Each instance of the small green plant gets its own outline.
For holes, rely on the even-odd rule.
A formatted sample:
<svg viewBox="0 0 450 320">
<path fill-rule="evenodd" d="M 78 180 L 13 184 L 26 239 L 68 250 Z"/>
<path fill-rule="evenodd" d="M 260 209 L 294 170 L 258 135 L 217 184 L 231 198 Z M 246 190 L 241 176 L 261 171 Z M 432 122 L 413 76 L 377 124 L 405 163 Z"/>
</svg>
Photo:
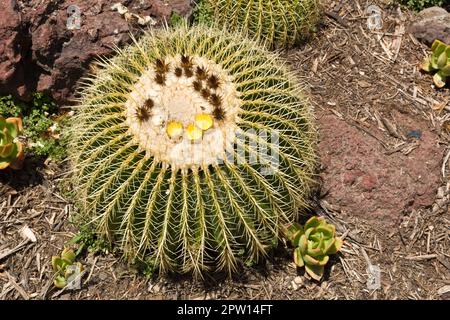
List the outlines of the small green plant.
<svg viewBox="0 0 450 320">
<path fill-rule="evenodd" d="M 441 6 L 444 4 L 444 0 L 400 0 L 400 3 L 405 5 L 414 10 L 419 11 L 425 8 L 433 6 Z"/>
<path fill-rule="evenodd" d="M 27 109 L 27 105 L 25 103 L 21 102 L 20 102 L 15 99 L 10 95 L 5 95 L 7 96 L 0 96 L 0 115 L 4 117 L 19 117 L 23 115 L 25 110 Z"/>
<path fill-rule="evenodd" d="M 75 252 L 71 249 L 65 248 L 64 249 L 59 256 L 52 256 L 52 267 L 55 274 L 54 284 L 57 288 L 61 289 L 65 287 L 69 283 L 74 280 L 74 276 L 80 276 L 80 274 L 83 270 L 83 265 L 79 262 L 75 262 L 76 256 Z M 75 270 L 79 271 L 76 274 Z"/>
<path fill-rule="evenodd" d="M 173 11 L 170 18 L 170 25 L 174 27 L 175 27 L 179 25 L 184 23 L 185 18 L 179 14 L 177 12 Z"/>
<path fill-rule="evenodd" d="M 212 9 L 209 5 L 207 0 L 197 0 L 196 5 L 193 12 L 193 19 L 194 23 L 199 24 L 212 25 L 214 13 Z"/>
<path fill-rule="evenodd" d="M 431 56 L 427 57 L 422 65 L 422 70 L 429 72 L 435 72 L 433 77 L 433 81 L 437 88 L 441 88 L 445 86 L 446 82 L 450 76 L 450 46 L 444 43 L 439 40 L 435 40 L 431 48 L 432 52 Z"/>
<path fill-rule="evenodd" d="M 343 241 L 335 236 L 335 226 L 327 223 L 323 217 L 318 217 L 314 216 L 307 221 L 303 227 L 297 223 L 291 224 L 285 232 L 287 238 L 295 248 L 294 251 L 294 262 L 299 267 L 305 267 L 305 271 L 314 279 L 318 281 L 322 278 L 324 271 L 324 267 L 329 260 L 329 255 L 337 253 L 342 247 Z"/>
<path fill-rule="evenodd" d="M 86 224 L 81 227 L 79 232 L 68 242 L 68 245 L 77 245 L 78 247 L 76 254 L 78 255 L 83 252 L 96 253 L 107 254 L 111 251 L 111 247 L 110 243 L 103 238 L 99 238 L 96 234 L 94 229 L 90 225 Z M 80 224 L 80 222 L 77 223 Z"/>
<path fill-rule="evenodd" d="M 15 99 L 10 95 L 0 97 L 0 115 L 4 117 L 23 117 L 24 136 L 27 141 L 27 150 L 32 154 L 37 156 L 50 157 L 56 160 L 61 160 L 66 157 L 65 144 L 65 140 L 59 138 L 61 126 L 63 126 L 65 121 L 63 117 L 55 119 L 58 108 L 56 104 L 49 96 L 42 93 L 35 93 L 31 102 L 27 103 L 22 102 Z"/>
<path fill-rule="evenodd" d="M 316 31 L 316 26 L 320 19 L 320 5 L 319 0 L 231 0 L 203 0 L 201 9 L 208 16 L 208 12 L 212 12 L 212 20 L 216 25 L 232 31 L 243 31 L 266 43 L 270 47 L 289 47 L 297 44 L 308 37 Z"/>
<path fill-rule="evenodd" d="M 22 131 L 22 120 L 19 118 L 8 118 L 6 119 L 0 116 L 0 170 L 9 167 L 13 169 L 21 169 L 24 156 L 23 147 L 22 143 L 17 139 Z"/>
</svg>

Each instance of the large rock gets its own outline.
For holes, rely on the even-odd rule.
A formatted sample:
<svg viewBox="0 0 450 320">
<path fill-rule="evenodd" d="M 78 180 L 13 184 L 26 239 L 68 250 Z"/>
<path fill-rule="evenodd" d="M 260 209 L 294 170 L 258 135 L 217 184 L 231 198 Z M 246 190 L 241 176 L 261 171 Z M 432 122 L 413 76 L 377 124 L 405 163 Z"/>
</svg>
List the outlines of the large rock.
<svg viewBox="0 0 450 320">
<path fill-rule="evenodd" d="M 0 94 L 4 94 L 11 93 L 17 96 L 27 98 L 29 94 L 28 90 L 25 84 L 25 70 L 24 68 L 27 63 L 27 54 L 31 43 L 30 39 L 25 33 L 25 26 L 22 19 L 17 2 L 14 0 L 2 0 L 0 3 Z"/>
<path fill-rule="evenodd" d="M 321 173 L 323 184 L 323 190 L 326 194 L 325 200 L 334 205 L 339 206 L 343 213 L 363 217 L 369 220 L 377 220 L 386 225 L 395 225 L 401 218 L 404 212 L 433 206 L 437 189 L 442 183 L 440 173 L 443 149 L 436 144 L 438 137 L 428 127 L 427 123 L 405 114 L 393 111 L 395 118 L 403 129 L 405 135 L 412 130 L 417 130 L 421 132 L 421 137 L 415 141 L 419 146 L 406 156 L 400 152 L 386 154 L 386 150 L 374 139 L 358 129 L 339 119 L 334 115 L 325 115 L 319 118 L 321 139 L 318 149 L 324 169 Z M 371 127 L 371 131 L 377 130 Z"/>
<path fill-rule="evenodd" d="M 46 1 L 36 0 L 22 1 L 18 3 L 14 0 L 0 0 L 0 94 L 12 93 L 23 99 L 28 98 L 33 91 L 43 91 L 49 93 L 60 103 L 69 103 L 74 96 L 78 80 L 86 74 L 92 61 L 98 57 L 111 55 L 115 46 L 122 46 L 132 41 L 129 34 L 139 35 L 143 30 L 149 27 L 158 27 L 170 19 L 172 11 L 188 17 L 192 13 L 191 0 L 176 0 L 167 2 L 162 0 L 132 0 L 120 1 L 129 11 L 142 17 L 150 16 L 156 24 L 143 27 L 131 21 L 127 21 L 123 15 L 110 7 L 118 1 L 98 0 L 94 2 L 89 0 L 80 0 L 75 2 L 71 0 L 60 0 Z M 68 6 L 77 4 L 81 12 L 81 29 L 70 30 L 67 28 Z"/>
<path fill-rule="evenodd" d="M 413 34 L 417 39 L 430 46 L 436 38 L 450 45 L 450 14 L 445 9 L 438 7 L 431 7 L 421 11 L 416 18 L 410 27 L 409 32 Z"/>
</svg>

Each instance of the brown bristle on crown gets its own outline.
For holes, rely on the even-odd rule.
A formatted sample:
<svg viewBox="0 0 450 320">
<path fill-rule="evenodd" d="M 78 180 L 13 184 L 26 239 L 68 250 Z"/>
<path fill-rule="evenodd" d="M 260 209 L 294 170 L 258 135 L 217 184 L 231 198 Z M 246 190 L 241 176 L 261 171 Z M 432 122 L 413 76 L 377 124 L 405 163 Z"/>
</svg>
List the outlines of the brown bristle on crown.
<svg viewBox="0 0 450 320">
<path fill-rule="evenodd" d="M 184 68 L 184 73 L 187 78 L 191 78 L 193 76 L 193 72 L 192 68 Z"/>
<path fill-rule="evenodd" d="M 202 84 L 202 82 L 200 81 L 194 81 L 193 84 L 194 90 L 197 91 L 201 91 L 203 87 Z"/>
<path fill-rule="evenodd" d="M 147 99 L 142 106 L 138 107 L 136 110 L 136 116 L 140 122 L 141 121 L 146 121 L 150 118 L 151 114 L 151 111 L 154 105 L 154 104 L 153 100 L 149 99 Z"/>
<path fill-rule="evenodd" d="M 205 68 L 197 66 L 196 71 L 196 76 L 198 80 L 206 80 L 208 75 L 207 76 L 207 72 Z"/>
<path fill-rule="evenodd" d="M 164 62 L 162 59 L 157 59 L 155 63 L 156 69 L 157 72 L 162 73 L 167 73 L 169 70 L 169 64 Z"/>
<path fill-rule="evenodd" d="M 183 72 L 182 68 L 178 67 L 176 68 L 175 69 L 175 74 L 177 77 L 181 77 L 183 73 Z"/>
<path fill-rule="evenodd" d="M 220 121 L 224 120 L 226 115 L 225 116 L 225 111 L 223 107 L 219 106 L 215 107 L 212 113 L 213 116 L 215 120 Z"/>
<path fill-rule="evenodd" d="M 144 103 L 144 107 L 148 109 L 149 110 L 151 110 L 154 106 L 154 101 L 151 99 L 147 99 Z"/>
<path fill-rule="evenodd" d="M 208 78 L 207 82 L 209 87 L 214 90 L 218 88 L 220 84 L 220 81 L 218 77 L 214 75 L 212 75 Z"/>
<path fill-rule="evenodd" d="M 211 94 L 210 99 L 210 103 L 215 107 L 220 107 L 222 104 L 222 98 L 216 94 Z"/>
<path fill-rule="evenodd" d="M 192 67 L 193 63 L 192 62 L 192 58 L 186 55 L 182 55 L 181 58 L 181 64 L 183 68 L 188 68 Z"/>
<path fill-rule="evenodd" d="M 166 77 L 164 74 L 158 73 L 157 73 L 155 77 L 155 82 L 160 85 L 165 85 Z"/>
<path fill-rule="evenodd" d="M 201 90 L 201 94 L 204 99 L 208 99 L 209 98 L 211 94 L 210 90 L 209 90 L 205 88 Z"/>
</svg>

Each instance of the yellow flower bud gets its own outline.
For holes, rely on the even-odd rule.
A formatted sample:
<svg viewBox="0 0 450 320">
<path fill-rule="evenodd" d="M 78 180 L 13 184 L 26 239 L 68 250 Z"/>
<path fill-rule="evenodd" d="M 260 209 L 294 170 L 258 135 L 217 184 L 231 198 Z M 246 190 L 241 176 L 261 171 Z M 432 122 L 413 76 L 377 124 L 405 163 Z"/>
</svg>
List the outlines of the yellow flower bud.
<svg viewBox="0 0 450 320">
<path fill-rule="evenodd" d="M 170 121 L 172 122 L 169 122 L 166 128 L 166 131 L 169 137 L 172 138 L 176 138 L 181 136 L 183 132 L 183 126 L 180 122 L 174 121 Z"/>
<path fill-rule="evenodd" d="M 192 141 L 199 140 L 202 136 L 202 130 L 193 124 L 189 124 L 187 127 L 186 131 L 186 135 L 188 139 Z"/>
<path fill-rule="evenodd" d="M 195 124 L 201 129 L 205 131 L 212 127 L 213 123 L 213 119 L 211 115 L 202 113 L 203 114 L 198 114 L 195 118 Z"/>
</svg>

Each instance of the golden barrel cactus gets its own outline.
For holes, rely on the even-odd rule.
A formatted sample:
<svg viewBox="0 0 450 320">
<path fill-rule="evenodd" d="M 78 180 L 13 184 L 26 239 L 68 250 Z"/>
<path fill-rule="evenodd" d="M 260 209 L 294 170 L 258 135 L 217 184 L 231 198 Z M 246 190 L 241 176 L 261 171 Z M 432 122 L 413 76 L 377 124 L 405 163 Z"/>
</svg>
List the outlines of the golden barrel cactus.
<svg viewBox="0 0 450 320">
<path fill-rule="evenodd" d="M 266 42 L 270 46 L 287 47 L 292 46 L 311 35 L 315 30 L 320 18 L 320 5 L 319 0 L 204 0 L 202 4 L 212 15 L 215 23 L 221 25 L 226 25 L 228 29 L 233 31 L 242 30 L 255 37 Z"/>
<path fill-rule="evenodd" d="M 222 270 L 232 273 L 238 266 L 240 261 L 259 260 L 276 244 L 282 223 L 292 222 L 296 215 L 307 206 L 307 200 L 313 181 L 315 162 L 314 146 L 316 138 L 310 107 L 303 95 L 297 80 L 278 57 L 239 34 L 204 26 L 189 28 L 180 26 L 174 29 L 152 31 L 130 46 L 117 52 L 117 56 L 99 63 L 96 74 L 85 80 L 80 100 L 70 127 L 71 143 L 70 147 L 74 168 L 74 182 L 82 220 L 94 227 L 99 236 L 107 239 L 131 261 L 147 261 L 163 273 L 168 271 L 201 273 L 205 270 Z"/>
</svg>

